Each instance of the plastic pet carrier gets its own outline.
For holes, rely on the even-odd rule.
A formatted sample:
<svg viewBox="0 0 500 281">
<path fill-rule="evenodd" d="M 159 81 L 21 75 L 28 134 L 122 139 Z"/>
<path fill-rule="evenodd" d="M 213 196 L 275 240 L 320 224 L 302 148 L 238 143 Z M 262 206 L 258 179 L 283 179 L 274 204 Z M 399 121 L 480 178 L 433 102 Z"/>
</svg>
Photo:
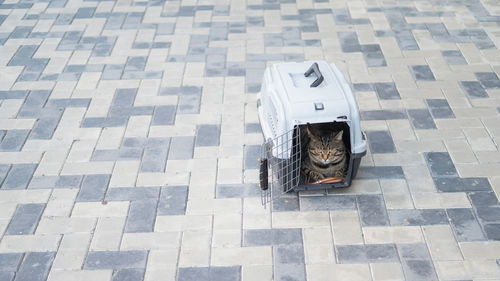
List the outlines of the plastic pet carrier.
<svg viewBox="0 0 500 281">
<path fill-rule="evenodd" d="M 258 112 L 264 139 L 260 161 L 260 185 L 263 196 L 263 203 L 270 201 L 275 193 L 313 189 L 326 189 L 336 187 L 348 187 L 355 176 L 359 167 L 361 159 L 366 153 L 366 142 L 365 137 L 360 128 L 359 110 L 351 89 L 344 77 L 337 67 L 324 61 L 310 61 L 301 63 L 280 63 L 267 68 L 264 74 L 261 90 L 257 97 Z M 342 177 L 332 178 L 327 178 L 322 181 L 311 182 L 302 167 L 302 157 L 307 154 L 307 147 L 309 140 L 306 133 L 308 126 L 319 126 L 323 130 L 334 132 L 342 131 L 342 141 L 345 146 L 346 169 Z"/>
</svg>

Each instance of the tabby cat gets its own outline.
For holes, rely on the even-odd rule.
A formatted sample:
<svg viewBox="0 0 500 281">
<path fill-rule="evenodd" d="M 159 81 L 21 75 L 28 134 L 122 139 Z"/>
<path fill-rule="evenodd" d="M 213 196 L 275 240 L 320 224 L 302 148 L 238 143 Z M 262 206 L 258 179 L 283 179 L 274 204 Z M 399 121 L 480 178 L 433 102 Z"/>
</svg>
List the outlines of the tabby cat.
<svg viewBox="0 0 500 281">
<path fill-rule="evenodd" d="M 347 159 L 346 158 L 346 148 L 344 142 L 342 141 L 343 131 L 333 131 L 325 129 L 317 129 L 310 125 L 308 125 L 306 129 L 308 141 L 304 147 L 303 155 L 304 155 L 301 165 L 305 174 L 309 176 L 310 181 L 317 181 L 329 177 L 344 177 L 346 170 Z"/>
</svg>

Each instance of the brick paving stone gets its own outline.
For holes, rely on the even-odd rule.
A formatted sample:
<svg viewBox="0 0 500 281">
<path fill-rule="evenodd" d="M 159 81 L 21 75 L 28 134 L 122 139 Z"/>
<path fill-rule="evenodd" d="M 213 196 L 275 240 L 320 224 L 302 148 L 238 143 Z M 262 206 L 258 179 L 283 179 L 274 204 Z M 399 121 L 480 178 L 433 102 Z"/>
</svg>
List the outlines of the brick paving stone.
<svg viewBox="0 0 500 281">
<path fill-rule="evenodd" d="M 409 118 L 411 122 L 415 129 L 436 129 L 436 126 L 431 115 L 427 109 L 409 109 L 408 112 Z"/>
<path fill-rule="evenodd" d="M 26 189 L 29 182 L 37 166 L 33 164 L 16 164 L 11 167 L 9 172 L 2 185 L 2 189 Z"/>
<path fill-rule="evenodd" d="M 160 198 L 158 204 L 158 209 L 157 213 L 159 216 L 168 215 L 181 215 L 185 214 L 187 202 L 188 194 L 188 187 L 184 186 L 168 186 L 161 189 Z"/>
<path fill-rule="evenodd" d="M 55 252 L 34 252 L 30 253 L 27 253 L 25 258 L 20 267 L 16 275 L 16 280 L 22 281 L 26 280 L 27 281 L 41 281 L 46 280 L 51 266 L 55 256 Z"/>
<path fill-rule="evenodd" d="M 396 248 L 394 244 L 372 244 L 370 245 L 340 245 L 336 246 L 337 256 L 339 263 L 364 263 L 371 262 L 369 263 L 386 262 L 394 262 L 399 260 Z"/>
<path fill-rule="evenodd" d="M 237 198 L 256 197 L 260 197 L 260 189 L 257 184 L 253 184 L 222 184 L 216 186 L 216 198 Z"/>
<path fill-rule="evenodd" d="M 395 153 L 396 149 L 392 138 L 389 132 L 387 131 L 366 131 L 365 133 L 367 137 L 370 147 L 371 154 L 372 153 Z"/>
<path fill-rule="evenodd" d="M 0 271 L 5 272 L 16 272 L 22 260 L 24 255 L 21 253 L 4 253 L 0 254 Z"/>
<path fill-rule="evenodd" d="M 383 198 L 381 195 L 357 195 L 357 201 L 361 222 L 363 226 L 379 226 L 389 225 L 389 221 Z"/>
<path fill-rule="evenodd" d="M 158 279 L 199 280 L 291 280 L 319 279 L 358 280 L 425 280 L 500 279 L 496 242 L 500 239 L 500 207 L 496 175 L 499 109 L 497 98 L 500 83 L 498 64 L 498 18 L 494 5 L 476 0 L 458 0 L 445 7 L 436 1 L 398 1 L 371 3 L 368 8 L 349 5 L 329 7 L 324 0 L 316 0 L 312 5 L 291 1 L 268 1 L 231 6 L 227 4 L 174 3 L 169 1 L 102 3 L 49 0 L 43 3 L 13 1 L 0 3 L 0 30 L 0 203 L 0 280 L 149 280 Z M 274 189 L 271 207 L 261 208 L 258 172 L 262 137 L 255 96 L 260 90 L 265 68 L 276 62 L 315 60 L 335 62 L 352 88 L 359 104 L 362 130 L 366 133 L 369 148 L 351 188 L 285 193 Z M 203 237 L 203 247 L 197 246 L 195 237 Z M 169 258 L 154 261 L 159 254 Z M 340 262 L 335 267 L 323 262 Z"/>
<path fill-rule="evenodd" d="M 90 251 L 87 256 L 86 261 L 85 259 L 84 269 L 94 270 L 101 269 L 112 269 L 116 270 L 130 268 L 145 268 L 146 264 L 147 256 L 147 251 Z"/>
<path fill-rule="evenodd" d="M 128 233 L 139 232 L 149 232 L 153 231 L 154 224 L 156 216 L 157 208 L 156 209 L 158 200 L 154 199 L 150 199 L 148 200 L 143 200 L 131 202 L 129 211 L 127 219 L 125 226 L 124 232 Z"/>
<path fill-rule="evenodd" d="M 218 146 L 219 144 L 220 127 L 217 125 L 199 125 L 197 128 L 196 146 Z"/>
<path fill-rule="evenodd" d="M 112 281 L 142 281 L 144 277 L 144 269 L 136 269 L 124 268 L 126 269 L 121 269 L 116 271 L 112 278 Z"/>
<path fill-rule="evenodd" d="M 110 177 L 110 175 L 86 175 L 83 180 L 81 186 L 77 199 L 78 202 L 87 202 L 100 201 L 104 199 L 105 194 Z"/>
<path fill-rule="evenodd" d="M 483 232 L 481 231 L 481 227 L 473 213 L 472 209 L 460 209 L 447 209 L 447 213 L 450 220 L 451 225 L 456 237 L 459 242 L 470 241 L 480 241 L 485 239 Z"/>
<path fill-rule="evenodd" d="M 448 224 L 449 222 L 445 211 L 441 209 L 424 209 L 420 210 L 416 209 L 403 209 L 401 210 L 388 210 L 388 214 L 391 225 L 427 225 L 444 224 Z"/>
<path fill-rule="evenodd" d="M 5 235 L 22 235 L 33 234 L 36 228 L 44 210 L 46 204 L 19 204 L 6 230 Z"/>
</svg>

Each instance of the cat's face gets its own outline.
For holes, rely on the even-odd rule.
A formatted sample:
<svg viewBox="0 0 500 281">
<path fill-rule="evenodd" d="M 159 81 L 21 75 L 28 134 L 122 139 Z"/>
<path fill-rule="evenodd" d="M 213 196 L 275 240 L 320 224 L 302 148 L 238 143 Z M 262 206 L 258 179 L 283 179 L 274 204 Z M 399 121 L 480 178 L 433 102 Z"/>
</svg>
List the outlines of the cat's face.
<svg viewBox="0 0 500 281">
<path fill-rule="evenodd" d="M 343 131 L 323 134 L 319 134 L 307 129 L 308 134 L 310 138 L 310 142 L 308 148 L 308 152 L 310 157 L 314 162 L 322 164 L 327 165 L 331 163 L 336 163 L 342 160 L 345 156 L 345 146 L 342 140 Z"/>
</svg>

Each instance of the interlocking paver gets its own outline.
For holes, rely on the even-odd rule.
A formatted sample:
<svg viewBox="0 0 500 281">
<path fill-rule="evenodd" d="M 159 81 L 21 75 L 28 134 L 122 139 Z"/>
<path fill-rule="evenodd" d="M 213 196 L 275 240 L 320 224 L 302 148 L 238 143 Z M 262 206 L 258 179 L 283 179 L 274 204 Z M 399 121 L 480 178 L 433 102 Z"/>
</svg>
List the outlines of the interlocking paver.
<svg viewBox="0 0 500 281">
<path fill-rule="evenodd" d="M 246 3 L 187 3 L 183 1 L 118 2 L 85 3 L 50 0 L 44 3 L 12 2 L 0 3 L 0 65 L 0 228 L 0 280 L 266 280 L 389 280 L 435 280 L 500 279 L 496 241 L 500 239 L 500 207 L 497 182 L 499 117 L 498 25 L 497 3 L 458 0 L 449 6 L 434 0 L 347 4 L 318 0 L 312 5 L 298 1 L 270 1 Z M 255 99 L 266 67 L 278 61 L 300 61 L 322 59 L 336 63 L 353 88 L 359 105 L 362 129 L 367 135 L 368 151 L 351 188 L 284 194 L 275 189 L 271 208 L 261 209 L 258 173 L 262 139 Z"/>
</svg>

